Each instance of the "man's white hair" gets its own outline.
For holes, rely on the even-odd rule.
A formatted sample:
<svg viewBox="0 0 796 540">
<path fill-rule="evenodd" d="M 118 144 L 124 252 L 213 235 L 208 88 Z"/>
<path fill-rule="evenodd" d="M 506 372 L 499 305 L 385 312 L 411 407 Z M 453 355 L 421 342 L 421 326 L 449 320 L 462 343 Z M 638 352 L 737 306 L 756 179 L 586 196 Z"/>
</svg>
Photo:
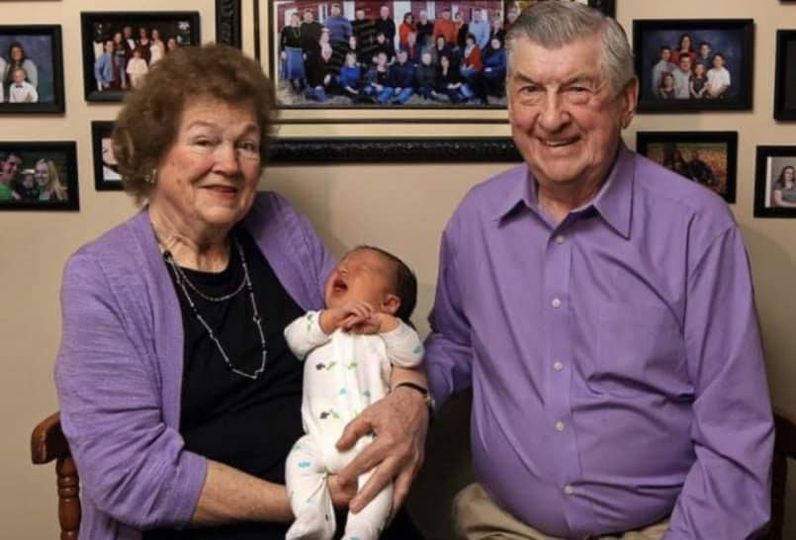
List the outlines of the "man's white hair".
<svg viewBox="0 0 796 540">
<path fill-rule="evenodd" d="M 520 38 L 526 38 L 546 48 L 557 48 L 570 44 L 586 37 L 598 35 L 601 43 L 599 65 L 601 71 L 615 92 L 619 92 L 634 78 L 633 53 L 623 28 L 613 19 L 596 10 L 578 2 L 567 0 L 548 0 L 539 2 L 524 11 L 507 32 L 505 45 L 509 69 L 511 73 L 512 51 L 515 41 Z"/>
</svg>

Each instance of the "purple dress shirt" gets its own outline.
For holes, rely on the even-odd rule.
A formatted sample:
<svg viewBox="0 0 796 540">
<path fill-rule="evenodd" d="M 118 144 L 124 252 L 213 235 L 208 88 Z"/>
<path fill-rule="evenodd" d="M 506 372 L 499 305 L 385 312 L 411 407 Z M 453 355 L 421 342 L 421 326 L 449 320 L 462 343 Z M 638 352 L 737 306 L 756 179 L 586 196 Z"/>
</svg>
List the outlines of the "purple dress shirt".
<svg viewBox="0 0 796 540">
<path fill-rule="evenodd" d="M 524 164 L 475 187 L 465 198 L 446 227 L 442 240 L 439 278 L 425 357 L 433 394 L 439 404 L 452 393 L 473 387 L 471 439 L 475 476 L 498 503 L 520 519 L 550 535 L 579 538 L 633 529 L 672 516 L 666 539 L 737 539 L 753 537 L 768 521 L 773 427 L 748 262 L 738 227 L 724 202 L 717 196 L 622 147 L 609 178 L 595 198 L 556 224 L 539 209 L 533 177 Z"/>
<path fill-rule="evenodd" d="M 141 538 L 140 529 L 188 524 L 205 480 L 206 458 L 185 450 L 179 431 L 181 385 L 183 364 L 183 326 L 179 303 L 145 210 L 130 220 L 83 247 L 69 259 L 64 273 L 62 291 L 63 331 L 55 372 L 61 411 L 61 421 L 81 477 L 83 512 L 79 538 L 93 540 L 135 540 Z M 296 212 L 286 200 L 274 193 L 261 193 L 244 222 L 286 290 L 304 310 L 323 307 L 323 283 L 335 262 L 315 234 L 310 223 Z"/>
</svg>

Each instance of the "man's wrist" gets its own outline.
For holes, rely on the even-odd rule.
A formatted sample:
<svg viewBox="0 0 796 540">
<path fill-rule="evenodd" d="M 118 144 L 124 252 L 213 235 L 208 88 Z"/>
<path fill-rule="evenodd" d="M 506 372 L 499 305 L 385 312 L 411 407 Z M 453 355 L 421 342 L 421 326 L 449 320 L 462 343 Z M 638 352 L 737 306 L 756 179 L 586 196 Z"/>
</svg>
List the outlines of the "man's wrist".
<svg viewBox="0 0 796 540">
<path fill-rule="evenodd" d="M 400 388 L 405 388 L 410 389 L 420 395 L 429 411 L 429 415 L 433 415 L 435 408 L 435 402 L 430 390 L 421 385 L 410 381 L 404 381 L 396 384 L 391 390 L 392 391 L 398 390 Z"/>
</svg>

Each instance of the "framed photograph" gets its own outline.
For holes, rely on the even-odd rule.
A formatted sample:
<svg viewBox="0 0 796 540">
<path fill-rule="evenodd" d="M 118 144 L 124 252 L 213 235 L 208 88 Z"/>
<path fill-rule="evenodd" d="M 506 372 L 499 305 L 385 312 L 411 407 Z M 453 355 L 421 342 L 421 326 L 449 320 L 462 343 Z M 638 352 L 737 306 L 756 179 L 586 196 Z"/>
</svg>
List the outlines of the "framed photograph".
<svg viewBox="0 0 796 540">
<path fill-rule="evenodd" d="M 708 20 L 634 20 L 633 25 L 633 45 L 637 75 L 641 84 L 638 108 L 639 112 L 684 112 L 718 110 L 747 110 L 752 108 L 754 22 L 750 19 L 712 19 Z"/>
<path fill-rule="evenodd" d="M 0 210 L 79 210 L 79 201 L 76 147 L 75 142 L 48 141 L 46 142 L 0 142 Z"/>
<path fill-rule="evenodd" d="M 714 191 L 720 195 L 729 203 L 736 203 L 737 146 L 738 140 L 738 132 L 713 132 L 692 131 L 688 132 L 637 132 L 637 152 L 681 175 Z"/>
<path fill-rule="evenodd" d="M 457 5 L 433 0 L 413 3 L 364 0 L 360 2 L 329 0 L 304 1 L 290 0 L 266 0 L 268 10 L 268 73 L 275 82 L 281 107 L 289 109 L 454 109 L 458 114 L 471 109 L 506 109 L 504 82 L 506 70 L 504 40 L 505 8 L 503 0 L 485 0 Z M 444 83 L 436 75 L 438 68 L 442 69 Z"/>
<path fill-rule="evenodd" d="M 776 37 L 776 58 L 775 81 L 774 114 L 774 119 L 788 121 L 796 120 L 796 30 L 778 30 Z"/>
<path fill-rule="evenodd" d="M 758 146 L 756 154 L 756 168 L 754 217 L 796 218 L 796 146 Z"/>
<path fill-rule="evenodd" d="M 83 12 L 81 16 L 84 86 L 85 100 L 90 101 L 122 101 L 124 93 L 139 85 L 148 71 L 149 67 L 170 51 L 180 47 L 200 44 L 199 12 Z"/>
<path fill-rule="evenodd" d="M 57 25 L 37 25 L 15 26 L 0 25 L 0 106 L 0 113 L 64 113 L 64 89 L 61 27 Z"/>
<path fill-rule="evenodd" d="M 119 191 L 123 190 L 121 181 L 121 177 L 117 169 L 117 162 L 114 156 L 111 143 L 111 137 L 114 126 L 114 122 L 110 121 L 91 121 L 93 165 L 94 171 L 95 189 L 98 191 Z"/>
</svg>

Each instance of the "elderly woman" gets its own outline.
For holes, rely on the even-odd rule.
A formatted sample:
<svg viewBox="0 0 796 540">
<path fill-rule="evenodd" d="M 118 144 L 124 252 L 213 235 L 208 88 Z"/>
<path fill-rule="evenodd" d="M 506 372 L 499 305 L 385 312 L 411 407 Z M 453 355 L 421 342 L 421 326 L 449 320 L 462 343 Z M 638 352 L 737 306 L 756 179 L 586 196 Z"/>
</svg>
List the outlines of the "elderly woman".
<svg viewBox="0 0 796 540">
<path fill-rule="evenodd" d="M 303 433 L 300 414 L 302 367 L 289 351 L 282 336 L 285 325 L 306 310 L 322 307 L 322 285 L 334 262 L 307 221 L 275 193 L 256 193 L 267 145 L 271 137 L 275 102 L 274 89 L 257 64 L 233 48 L 217 45 L 174 50 L 154 65 L 142 88 L 131 94 L 117 119 L 112 143 L 126 190 L 146 206 L 134 217 L 79 250 L 67 263 L 62 292 L 63 340 L 55 368 L 62 423 L 83 482 L 84 508 L 81 539 L 171 538 L 282 539 L 292 517 L 284 484 L 284 461 L 294 441 Z M 393 393 L 349 423 L 338 445 L 344 450 L 369 431 L 377 434 L 374 443 L 329 483 L 336 505 L 358 511 L 395 476 L 396 506 L 400 504 L 420 463 L 428 417 L 423 374 L 397 369 L 393 375 Z M 374 478 L 352 497 L 356 476 L 375 465 Z"/>
<path fill-rule="evenodd" d="M 772 206 L 783 208 L 796 208 L 796 171 L 793 166 L 788 165 L 782 169 L 777 179 L 774 181 L 772 189 Z"/>
</svg>

